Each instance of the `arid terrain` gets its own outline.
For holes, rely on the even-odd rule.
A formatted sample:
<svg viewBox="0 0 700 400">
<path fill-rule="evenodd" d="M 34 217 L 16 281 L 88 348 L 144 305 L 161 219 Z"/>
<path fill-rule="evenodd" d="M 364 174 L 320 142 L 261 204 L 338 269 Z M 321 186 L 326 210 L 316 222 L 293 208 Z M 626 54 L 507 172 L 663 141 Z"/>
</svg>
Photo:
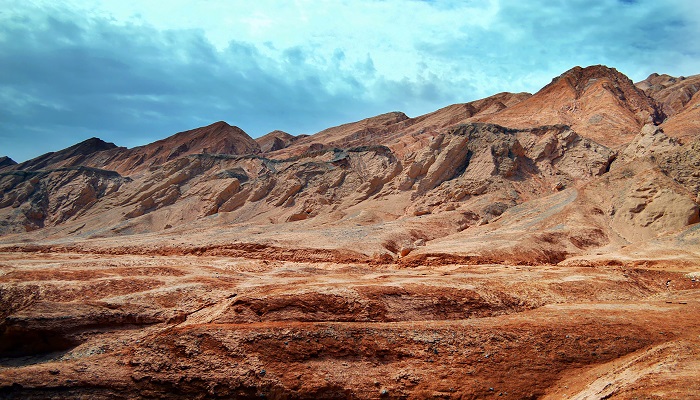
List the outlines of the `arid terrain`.
<svg viewBox="0 0 700 400">
<path fill-rule="evenodd" d="M 222 121 L 130 150 L 96 138 L 20 163 L 0 157 L 0 398 L 254 398 L 639 399 L 700 399 L 700 75 L 682 77 L 654 74 L 636 84 L 613 68 L 593 66 L 568 70 L 536 93 L 503 93 L 415 117 L 396 111 L 297 137 L 278 130 L 257 139 Z"/>
</svg>

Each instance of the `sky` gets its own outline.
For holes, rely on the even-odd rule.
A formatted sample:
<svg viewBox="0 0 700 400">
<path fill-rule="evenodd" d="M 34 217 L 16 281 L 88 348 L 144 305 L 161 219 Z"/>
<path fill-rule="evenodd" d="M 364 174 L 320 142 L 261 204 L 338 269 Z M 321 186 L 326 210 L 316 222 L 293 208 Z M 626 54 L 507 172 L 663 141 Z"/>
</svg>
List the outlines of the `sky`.
<svg viewBox="0 0 700 400">
<path fill-rule="evenodd" d="M 655 72 L 683 76 L 700 74 L 700 8 L 695 0 L 301 0 L 60 0 L 0 0 L 0 153 L 20 162 L 95 137 L 126 147 L 140 146 L 179 132 L 223 120 L 257 137 L 277 129 L 294 134 L 311 134 L 329 127 L 392 111 L 402 111 L 413 118 L 451 104 L 471 101 L 504 91 L 533 93 L 573 66 L 603 64 L 615 68 L 636 82 Z"/>
</svg>

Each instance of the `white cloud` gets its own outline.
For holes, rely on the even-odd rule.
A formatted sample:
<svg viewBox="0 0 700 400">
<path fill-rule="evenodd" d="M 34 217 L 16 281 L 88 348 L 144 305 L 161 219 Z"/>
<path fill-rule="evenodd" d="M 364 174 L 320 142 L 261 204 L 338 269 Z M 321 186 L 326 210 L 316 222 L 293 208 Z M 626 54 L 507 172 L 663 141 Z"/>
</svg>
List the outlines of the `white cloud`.
<svg viewBox="0 0 700 400">
<path fill-rule="evenodd" d="M 23 93 L 27 95 L 0 98 L 0 151 L 22 160 L 96 134 L 125 146 L 139 144 L 182 130 L 224 119 L 256 136 L 277 128 L 296 133 L 311 133 L 329 126 L 393 110 L 418 115 L 452 103 L 472 100 L 503 91 L 535 91 L 572 65 L 609 64 L 637 80 L 654 71 L 686 76 L 700 72 L 700 44 L 691 39 L 700 35 L 698 9 L 692 0 L 617 0 L 552 2 L 548 0 L 436 1 L 402 0 L 297 0 L 293 2 L 224 0 L 169 0 L 166 7 L 161 0 L 36 0 L 0 4 L 0 60 L 3 66 L 0 93 Z M 59 141 L 50 148 L 30 147 L 21 151 L 13 132 L 30 130 Z"/>
</svg>

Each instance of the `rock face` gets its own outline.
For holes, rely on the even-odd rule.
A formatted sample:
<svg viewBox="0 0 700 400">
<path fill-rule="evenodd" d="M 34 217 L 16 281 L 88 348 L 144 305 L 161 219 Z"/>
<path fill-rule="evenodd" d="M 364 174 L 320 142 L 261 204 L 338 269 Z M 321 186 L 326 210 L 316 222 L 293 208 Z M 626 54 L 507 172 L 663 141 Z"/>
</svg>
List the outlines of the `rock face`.
<svg viewBox="0 0 700 400">
<path fill-rule="evenodd" d="M 700 349 L 700 309 L 700 152 L 696 79 L 654 74 L 636 85 L 612 68 L 594 66 L 569 70 L 537 93 L 502 93 L 469 103 L 455 104 L 413 119 L 398 111 L 296 137 L 277 130 L 255 140 L 224 121 L 178 134 L 131 150 L 95 139 L 18 164 L 0 158 L 0 397 L 17 398 L 488 398 L 571 398 L 648 397 L 693 398 L 698 392 L 696 350 Z"/>
</svg>

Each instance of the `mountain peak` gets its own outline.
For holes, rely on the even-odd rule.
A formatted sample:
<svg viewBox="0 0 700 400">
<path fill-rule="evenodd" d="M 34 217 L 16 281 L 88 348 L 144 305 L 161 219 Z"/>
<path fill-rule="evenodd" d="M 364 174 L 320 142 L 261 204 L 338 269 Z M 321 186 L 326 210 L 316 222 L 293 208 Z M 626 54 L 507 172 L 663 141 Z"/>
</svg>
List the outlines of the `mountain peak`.
<svg viewBox="0 0 700 400">
<path fill-rule="evenodd" d="M 87 154 L 98 151 L 107 150 L 118 147 L 114 143 L 108 142 L 96 137 L 92 137 L 66 149 L 67 150 L 72 149 L 77 151 L 81 150 Z"/>
<path fill-rule="evenodd" d="M 220 128 L 224 128 L 233 127 L 225 121 L 217 121 L 205 127 Z"/>
<path fill-rule="evenodd" d="M 110 167 L 122 173 L 130 174 L 151 166 L 158 165 L 174 159 L 197 153 L 240 155 L 245 154 L 255 154 L 260 152 L 260 147 L 248 134 L 238 127 L 230 125 L 224 121 L 218 121 L 209 125 L 180 132 L 150 144 L 129 150 L 127 155 Z"/>
<path fill-rule="evenodd" d="M 280 130 L 275 130 L 265 135 L 260 137 L 254 140 L 260 145 L 261 152 L 265 153 L 280 150 L 287 147 L 299 138 Z"/>
<path fill-rule="evenodd" d="M 16 169 L 30 170 L 49 169 L 53 168 L 77 165 L 84 163 L 86 159 L 97 153 L 118 148 L 114 143 L 106 142 L 96 137 L 92 137 L 62 150 L 54 152 L 47 153 L 35 158 L 16 165 Z"/>
<path fill-rule="evenodd" d="M 14 160 L 7 156 L 4 156 L 0 157 L 0 168 L 3 168 L 9 166 L 15 165 L 18 163 L 14 161 Z"/>
<path fill-rule="evenodd" d="M 607 79 L 611 81 L 617 86 L 621 85 L 634 86 L 631 80 L 614 68 L 611 68 L 604 65 L 595 65 L 586 67 L 576 66 L 565 72 L 553 80 L 551 84 L 542 89 L 545 90 L 551 86 L 555 86 L 559 83 L 565 82 L 574 89 L 577 97 L 581 96 L 585 90 L 600 79 Z"/>
<path fill-rule="evenodd" d="M 615 69 L 602 65 L 594 65 L 586 67 L 577 66 L 563 73 L 531 97 L 513 106 L 488 116 L 483 121 L 516 128 L 527 128 L 543 125 L 567 124 L 583 136 L 608 146 L 614 147 L 624 145 L 647 123 L 660 124 L 665 116 L 654 100 L 650 98 L 626 76 Z"/>
</svg>

